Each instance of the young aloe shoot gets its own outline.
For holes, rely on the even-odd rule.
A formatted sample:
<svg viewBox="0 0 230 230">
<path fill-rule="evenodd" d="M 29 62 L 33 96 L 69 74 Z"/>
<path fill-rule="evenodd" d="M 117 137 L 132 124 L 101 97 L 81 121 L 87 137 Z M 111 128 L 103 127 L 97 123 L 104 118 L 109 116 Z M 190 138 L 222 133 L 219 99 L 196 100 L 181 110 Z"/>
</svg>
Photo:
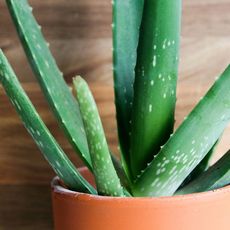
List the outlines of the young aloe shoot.
<svg viewBox="0 0 230 230">
<path fill-rule="evenodd" d="M 93 170 L 95 177 L 98 192 L 103 195 L 118 196 L 123 196 L 123 189 L 120 183 L 120 181 L 117 175 L 112 162 L 109 150 L 104 132 L 96 104 L 88 86 L 86 82 L 82 78 L 78 76 L 73 80 L 76 91 L 81 113 L 83 118 L 84 125 L 88 142 L 90 154 L 92 160 Z"/>
</svg>

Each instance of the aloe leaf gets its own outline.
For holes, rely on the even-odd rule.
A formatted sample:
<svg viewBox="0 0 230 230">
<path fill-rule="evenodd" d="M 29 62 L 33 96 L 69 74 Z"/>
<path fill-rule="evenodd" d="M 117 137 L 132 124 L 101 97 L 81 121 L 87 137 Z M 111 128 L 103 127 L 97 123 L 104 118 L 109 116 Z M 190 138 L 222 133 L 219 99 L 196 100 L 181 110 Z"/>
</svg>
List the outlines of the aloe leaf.
<svg viewBox="0 0 230 230">
<path fill-rule="evenodd" d="M 6 0 L 9 10 L 14 22 L 26 54 L 34 72 L 49 103 L 60 125 L 63 129 L 68 139 L 86 165 L 91 169 L 91 161 L 84 129 L 78 105 L 75 99 L 71 93 L 68 86 L 64 80 L 62 75 L 55 61 L 41 32 L 41 28 L 37 23 L 31 12 L 31 8 L 26 0 Z"/>
<path fill-rule="evenodd" d="M 116 108 L 116 113 L 119 139 L 122 156 L 122 161 L 125 167 L 129 166 L 129 152 L 130 142 L 129 137 L 131 121 L 131 113 L 133 98 L 133 94 L 134 70 L 136 62 L 136 53 L 139 35 L 139 29 L 141 21 L 142 16 L 143 4 L 144 0 L 113 0 L 113 25 L 112 23 L 113 31 L 113 57 L 114 79 L 115 100 Z"/>
<path fill-rule="evenodd" d="M 136 196 L 168 196 L 173 195 L 176 190 L 210 150 L 222 133 L 230 119 L 230 65 L 228 67 L 190 114 L 184 121 L 163 147 L 152 162 L 148 166 L 133 185 L 133 194 Z"/>
<path fill-rule="evenodd" d="M 120 183 L 120 181 L 117 175 L 112 161 L 104 132 L 96 104 L 89 88 L 86 82 L 82 78 L 78 76 L 73 81 L 77 96 L 82 116 L 88 142 L 91 159 L 97 188 L 99 194 L 113 196 L 123 196 L 123 189 Z"/>
<path fill-rule="evenodd" d="M 120 179 L 123 186 L 124 187 L 128 189 L 129 189 L 130 185 L 130 182 L 120 162 L 112 153 L 110 153 L 112 160 L 114 166 L 118 176 Z"/>
<path fill-rule="evenodd" d="M 0 80 L 6 92 L 17 112 L 20 116 L 26 128 L 31 135 L 44 156 L 58 176 L 60 177 L 69 188 L 77 191 L 86 192 L 96 194 L 95 190 L 79 173 L 60 147 L 51 134 L 43 122 L 21 86 L 16 76 L 4 55 L 0 49 Z"/>
<path fill-rule="evenodd" d="M 173 131 L 174 121 L 174 114 L 176 98 L 176 90 L 178 70 L 178 64 L 180 32 L 181 6 L 181 0 L 146 0 L 144 4 L 143 16 L 141 25 L 140 36 L 137 53 L 137 63 L 135 71 L 136 72 L 134 86 L 134 97 L 132 115 L 131 144 L 131 166 L 134 178 L 153 158 L 153 154 L 157 154 L 160 150 L 160 146 L 166 142 Z"/>
<path fill-rule="evenodd" d="M 191 193 L 202 192 L 217 189 L 227 185 L 230 184 L 230 151 L 228 151 L 225 155 L 206 171 L 197 178 L 187 185 L 176 192 L 176 195 L 186 194 Z"/>
<path fill-rule="evenodd" d="M 189 183 L 194 180 L 201 174 L 209 168 L 210 161 L 215 151 L 217 145 L 219 141 L 218 139 L 217 141 L 207 154 L 202 160 L 188 176 L 185 180 L 181 185 L 179 189 L 185 186 Z"/>
</svg>

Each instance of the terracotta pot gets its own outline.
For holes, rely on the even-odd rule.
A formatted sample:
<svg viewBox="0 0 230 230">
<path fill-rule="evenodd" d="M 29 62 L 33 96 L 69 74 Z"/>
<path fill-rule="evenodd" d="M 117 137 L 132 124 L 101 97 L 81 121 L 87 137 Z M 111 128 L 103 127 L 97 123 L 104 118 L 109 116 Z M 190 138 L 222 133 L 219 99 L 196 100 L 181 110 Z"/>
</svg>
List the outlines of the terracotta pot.
<svg viewBox="0 0 230 230">
<path fill-rule="evenodd" d="M 53 208 L 55 229 L 58 230 L 142 230 L 216 230 L 230 230 L 229 214 L 230 208 L 230 186 L 218 190 L 190 195 L 170 197 L 150 198 L 119 198 L 96 196 L 74 192 L 66 189 L 60 185 L 58 178 L 54 178 L 52 185 L 52 190 Z M 89 182 L 93 183 L 92 177 L 86 168 L 79 169 L 82 174 Z"/>
</svg>

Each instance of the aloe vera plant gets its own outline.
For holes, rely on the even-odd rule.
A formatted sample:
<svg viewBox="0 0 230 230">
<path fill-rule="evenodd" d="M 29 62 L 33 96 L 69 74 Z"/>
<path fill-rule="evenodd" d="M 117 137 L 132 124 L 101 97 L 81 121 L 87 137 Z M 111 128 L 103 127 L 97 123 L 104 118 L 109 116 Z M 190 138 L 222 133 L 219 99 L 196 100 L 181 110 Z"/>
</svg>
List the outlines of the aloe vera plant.
<svg viewBox="0 0 230 230">
<path fill-rule="evenodd" d="M 70 189 L 86 193 L 110 196 L 168 196 L 207 191 L 225 186 L 230 183 L 229 151 L 213 165 L 209 167 L 209 161 L 222 134 L 230 119 L 230 65 L 223 73 L 177 129 L 174 131 L 174 118 L 180 42 L 181 6 L 181 0 L 113 0 L 113 64 L 115 101 L 119 143 L 120 147 L 121 163 L 111 154 L 93 96 L 86 82 L 80 77 L 74 78 L 73 83 L 76 94 L 76 98 L 72 95 L 56 63 L 42 34 L 41 29 L 33 16 L 31 8 L 26 0 L 6 0 L 11 15 L 29 61 L 47 100 L 67 138 L 86 165 L 94 174 L 96 185 L 96 189 L 91 186 L 79 173 L 47 129 L 18 81 L 4 54 L 0 51 L 0 81 L 7 94 L 27 129 L 30 133 L 45 157 L 59 177 Z"/>
</svg>

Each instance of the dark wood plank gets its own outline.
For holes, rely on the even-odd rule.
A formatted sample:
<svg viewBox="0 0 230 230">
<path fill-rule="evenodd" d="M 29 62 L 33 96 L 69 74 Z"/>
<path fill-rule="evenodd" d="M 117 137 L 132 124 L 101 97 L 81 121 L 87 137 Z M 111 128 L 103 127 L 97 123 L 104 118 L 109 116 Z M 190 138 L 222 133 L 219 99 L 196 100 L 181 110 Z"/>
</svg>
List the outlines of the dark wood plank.
<svg viewBox="0 0 230 230">
<path fill-rule="evenodd" d="M 49 230 L 53 229 L 52 215 L 51 204 L 51 198 L 50 189 L 49 185 L 0 185 L 0 230 L 13 230 L 11 229 L 19 230 Z"/>
</svg>

